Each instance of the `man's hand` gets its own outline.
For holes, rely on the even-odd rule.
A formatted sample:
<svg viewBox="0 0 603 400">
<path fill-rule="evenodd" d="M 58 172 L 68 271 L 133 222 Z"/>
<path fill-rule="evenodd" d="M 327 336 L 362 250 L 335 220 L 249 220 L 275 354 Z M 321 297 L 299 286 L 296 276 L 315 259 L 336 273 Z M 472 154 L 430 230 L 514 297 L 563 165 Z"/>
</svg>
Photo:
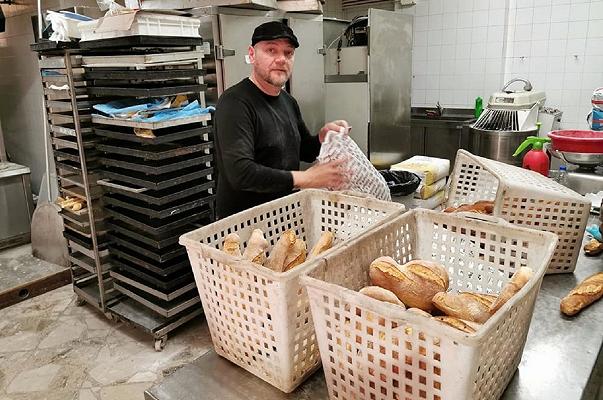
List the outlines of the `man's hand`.
<svg viewBox="0 0 603 400">
<path fill-rule="evenodd" d="M 304 171 L 292 171 L 294 187 L 299 189 L 314 188 L 325 188 L 338 189 L 346 182 L 346 178 L 341 167 L 346 160 L 336 160 L 322 164 L 316 164 Z"/>
<path fill-rule="evenodd" d="M 329 122 L 322 127 L 319 132 L 319 139 L 320 143 L 324 142 L 326 135 L 328 131 L 332 131 L 339 132 L 344 127 L 344 133 L 347 135 L 351 127 L 350 127 L 347 121 L 343 120 L 338 120 Z"/>
</svg>

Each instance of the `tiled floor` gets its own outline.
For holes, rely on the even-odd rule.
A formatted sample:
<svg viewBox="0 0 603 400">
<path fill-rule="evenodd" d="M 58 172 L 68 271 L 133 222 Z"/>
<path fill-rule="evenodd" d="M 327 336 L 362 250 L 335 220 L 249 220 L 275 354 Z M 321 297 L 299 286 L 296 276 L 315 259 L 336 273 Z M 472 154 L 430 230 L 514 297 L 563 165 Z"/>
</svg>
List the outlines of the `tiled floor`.
<svg viewBox="0 0 603 400">
<path fill-rule="evenodd" d="M 207 325 L 202 316 L 170 334 L 164 351 L 160 352 L 154 350 L 154 342 L 150 335 L 120 322 L 113 322 L 88 305 L 76 306 L 76 297 L 69 285 L 4 309 L 0 310 L 0 400 L 138 400 L 144 398 L 143 393 L 146 388 L 158 382 L 181 366 L 204 354 L 212 347 Z"/>
</svg>

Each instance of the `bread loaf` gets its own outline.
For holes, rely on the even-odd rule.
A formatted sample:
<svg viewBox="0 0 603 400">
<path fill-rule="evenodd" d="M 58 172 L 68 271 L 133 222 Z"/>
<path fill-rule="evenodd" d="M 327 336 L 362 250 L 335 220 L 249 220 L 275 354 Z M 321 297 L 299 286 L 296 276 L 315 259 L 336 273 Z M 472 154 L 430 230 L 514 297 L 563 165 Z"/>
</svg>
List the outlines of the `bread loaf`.
<svg viewBox="0 0 603 400">
<path fill-rule="evenodd" d="M 430 318 L 433 316 L 427 312 L 422 310 L 418 308 L 408 308 L 407 311 L 414 314 L 420 315 L 425 317 Z"/>
<path fill-rule="evenodd" d="M 481 325 L 477 323 L 463 320 L 458 318 L 447 316 L 438 316 L 436 317 L 432 317 L 433 319 L 443 323 L 454 328 L 466 333 L 471 334 L 475 333 Z"/>
<path fill-rule="evenodd" d="M 265 264 L 265 266 L 277 272 L 282 272 L 284 268 L 286 259 L 289 254 L 294 248 L 297 238 L 293 230 L 286 230 L 281 236 L 271 251 Z"/>
<path fill-rule="evenodd" d="M 445 213 L 464 212 L 473 212 L 481 214 L 487 214 L 489 215 L 493 214 L 494 208 L 494 202 L 487 200 L 481 200 L 471 204 L 462 204 L 457 207 L 449 207 L 443 210 Z"/>
<path fill-rule="evenodd" d="M 239 257 L 241 256 L 240 243 L 240 238 L 238 234 L 234 233 L 231 233 L 225 237 L 223 243 L 223 251 L 230 255 Z"/>
<path fill-rule="evenodd" d="M 359 291 L 360 293 L 378 300 L 390 303 L 395 304 L 404 308 L 405 307 L 404 303 L 400 301 L 394 293 L 388 290 L 378 286 L 368 286 L 363 288 Z"/>
<path fill-rule="evenodd" d="M 434 308 L 431 300 L 436 293 L 447 290 L 449 283 L 448 275 L 445 269 L 439 264 L 434 262 L 419 260 L 413 260 L 401 266 L 394 260 L 389 257 L 380 257 L 371 263 L 369 273 L 372 285 L 376 285 L 392 291 L 406 306 L 419 308 L 428 312 Z"/>
<path fill-rule="evenodd" d="M 331 248 L 333 244 L 334 239 L 334 235 L 331 231 L 323 232 L 317 243 L 315 245 L 311 250 L 308 257 L 310 258 L 315 257 L 321 253 Z"/>
<path fill-rule="evenodd" d="M 287 271 L 303 263 L 306 259 L 307 254 L 307 250 L 306 243 L 301 239 L 297 238 L 293 246 L 286 256 L 283 268 L 283 272 Z"/>
<path fill-rule="evenodd" d="M 244 258 L 256 264 L 263 265 L 266 260 L 266 251 L 269 245 L 268 241 L 265 238 L 263 232 L 259 229 L 254 229 L 247 243 L 247 245 L 243 254 Z"/>
<path fill-rule="evenodd" d="M 603 243 L 599 242 L 598 240 L 593 238 L 588 242 L 584 245 L 584 249 L 585 255 L 590 256 L 595 256 L 601 254 L 603 251 Z"/>
<path fill-rule="evenodd" d="M 460 294 L 440 292 L 433 296 L 433 303 L 435 307 L 443 312 L 448 316 L 454 317 L 468 321 L 480 323 L 485 323 L 491 315 L 489 309 L 489 301 L 472 293 L 464 292 Z"/>
<path fill-rule="evenodd" d="M 505 285 L 498 296 L 495 302 L 490 307 L 490 313 L 493 314 L 499 309 L 528 282 L 534 274 L 532 269 L 527 267 L 521 267 L 516 271 L 510 279 Z"/>
<path fill-rule="evenodd" d="M 589 305 L 600 299 L 603 295 L 603 271 L 587 278 L 569 292 L 569 294 L 560 301 L 560 311 L 569 316 L 573 316 Z"/>
</svg>

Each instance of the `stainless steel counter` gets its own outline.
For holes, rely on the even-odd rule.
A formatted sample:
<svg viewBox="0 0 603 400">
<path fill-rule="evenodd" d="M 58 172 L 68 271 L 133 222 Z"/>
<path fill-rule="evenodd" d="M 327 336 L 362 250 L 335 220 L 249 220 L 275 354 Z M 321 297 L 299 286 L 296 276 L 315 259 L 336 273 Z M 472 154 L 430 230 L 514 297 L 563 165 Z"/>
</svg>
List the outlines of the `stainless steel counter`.
<svg viewBox="0 0 603 400">
<path fill-rule="evenodd" d="M 545 276 L 537 301 L 527 341 L 519 368 L 502 397 L 503 400 L 603 400 L 603 300 L 591 306 L 574 318 L 565 318 L 559 311 L 559 301 L 579 282 L 588 276 L 603 270 L 603 257 L 588 258 L 581 254 L 575 273 Z M 281 399 L 296 400 L 327 399 L 326 386 L 322 370 L 318 371 L 293 393 L 285 394 L 210 351 L 165 379 L 162 383 L 145 391 L 145 400 L 203 400 L 207 399 L 234 400 L 250 400 Z"/>
</svg>

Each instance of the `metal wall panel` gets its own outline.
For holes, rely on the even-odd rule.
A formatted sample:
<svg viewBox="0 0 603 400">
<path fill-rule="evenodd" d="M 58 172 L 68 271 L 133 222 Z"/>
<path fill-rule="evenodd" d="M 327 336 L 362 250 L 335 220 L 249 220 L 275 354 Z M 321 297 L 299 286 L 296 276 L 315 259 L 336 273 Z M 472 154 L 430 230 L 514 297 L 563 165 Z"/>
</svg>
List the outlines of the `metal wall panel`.
<svg viewBox="0 0 603 400">
<path fill-rule="evenodd" d="M 370 128 L 369 132 L 370 158 L 373 163 L 378 166 L 388 166 L 408 158 L 411 153 L 410 122 L 410 114 L 412 67 L 411 53 L 412 49 L 412 16 L 375 9 L 369 9 L 369 74 L 370 108 Z"/>
</svg>

